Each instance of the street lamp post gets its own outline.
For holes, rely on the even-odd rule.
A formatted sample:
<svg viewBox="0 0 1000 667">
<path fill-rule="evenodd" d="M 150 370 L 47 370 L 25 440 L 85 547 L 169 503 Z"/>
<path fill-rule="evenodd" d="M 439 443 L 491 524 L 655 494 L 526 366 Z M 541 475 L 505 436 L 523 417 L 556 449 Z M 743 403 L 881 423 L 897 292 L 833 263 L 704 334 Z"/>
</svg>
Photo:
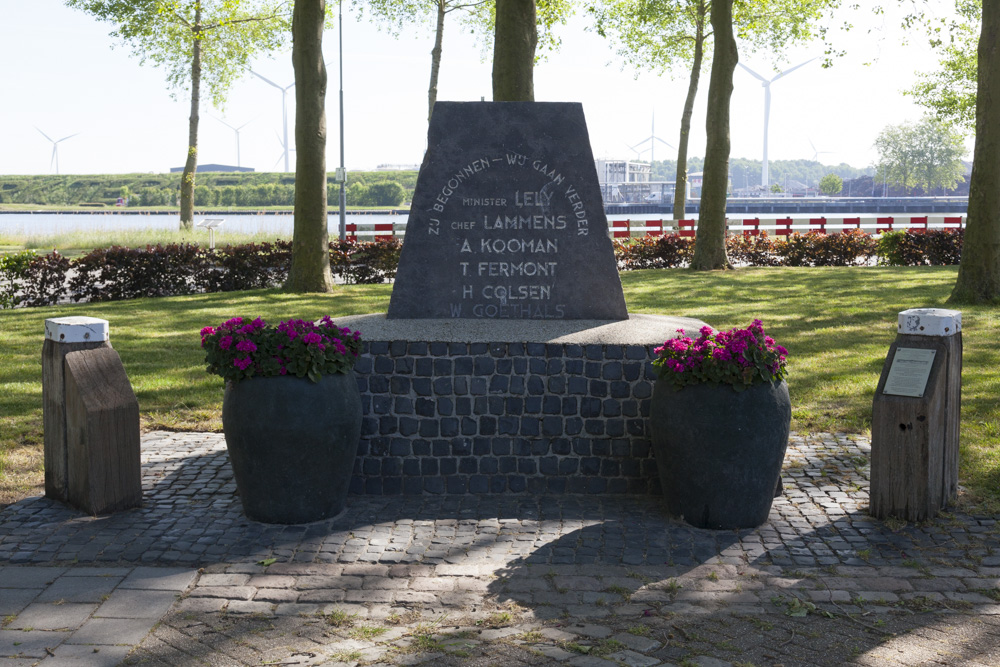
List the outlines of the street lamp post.
<svg viewBox="0 0 1000 667">
<path fill-rule="evenodd" d="M 340 142 L 340 167 L 337 173 L 337 179 L 340 184 L 339 211 L 339 237 L 342 242 L 346 237 L 346 180 L 344 137 L 344 102 L 343 79 L 343 50 L 342 45 L 343 41 L 342 32 L 342 0 L 338 0 L 339 60 L 340 87 L 339 98 Z"/>
</svg>

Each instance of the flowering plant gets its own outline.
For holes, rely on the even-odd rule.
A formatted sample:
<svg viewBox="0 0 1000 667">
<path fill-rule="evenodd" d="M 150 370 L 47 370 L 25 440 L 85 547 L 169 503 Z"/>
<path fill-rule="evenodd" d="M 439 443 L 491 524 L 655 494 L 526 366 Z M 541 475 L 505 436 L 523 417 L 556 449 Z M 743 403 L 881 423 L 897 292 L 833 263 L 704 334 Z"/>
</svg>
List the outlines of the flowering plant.
<svg viewBox="0 0 1000 667">
<path fill-rule="evenodd" d="M 787 375 L 786 364 L 787 350 L 765 334 L 760 320 L 755 320 L 747 329 L 735 328 L 731 330 L 716 333 L 708 326 L 701 328 L 699 338 L 681 337 L 669 340 L 654 350 L 657 357 L 653 362 L 660 378 L 671 381 L 677 389 L 690 385 L 709 382 L 732 385 L 736 391 L 742 391 L 755 384 L 780 381 Z M 677 329 L 678 333 L 684 334 L 684 329 Z"/>
<path fill-rule="evenodd" d="M 238 317 L 227 320 L 217 327 L 206 327 L 201 330 L 201 344 L 206 353 L 207 371 L 234 382 L 256 376 L 270 376 L 291 375 L 308 378 L 317 383 L 323 374 L 347 373 L 353 366 L 361 349 L 360 334 L 349 329 L 337 327 L 327 315 L 317 323 L 300 320 L 283 321 L 276 327 L 270 326 L 260 318 L 253 319 Z"/>
</svg>

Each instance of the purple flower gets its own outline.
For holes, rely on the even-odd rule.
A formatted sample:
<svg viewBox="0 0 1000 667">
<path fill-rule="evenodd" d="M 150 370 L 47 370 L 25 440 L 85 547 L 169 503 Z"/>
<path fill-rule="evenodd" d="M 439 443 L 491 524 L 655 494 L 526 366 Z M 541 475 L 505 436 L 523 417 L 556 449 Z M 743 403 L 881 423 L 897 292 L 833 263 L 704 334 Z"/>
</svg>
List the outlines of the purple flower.
<svg viewBox="0 0 1000 667">
<path fill-rule="evenodd" d="M 220 349 L 224 350 L 228 350 L 232 346 L 233 340 L 233 336 L 227 335 L 220 339 L 218 344 Z"/>
<path fill-rule="evenodd" d="M 239 368 L 240 370 L 244 370 L 252 364 L 252 360 L 248 357 L 234 359 L 233 363 L 235 367 Z"/>
<path fill-rule="evenodd" d="M 236 350 L 243 352 L 253 352 L 257 350 L 256 344 L 249 340 L 241 340 L 236 346 Z"/>
<path fill-rule="evenodd" d="M 302 340 L 308 345 L 318 344 L 316 345 L 322 344 L 323 338 L 320 334 L 316 333 L 308 333 L 302 336 Z"/>
</svg>

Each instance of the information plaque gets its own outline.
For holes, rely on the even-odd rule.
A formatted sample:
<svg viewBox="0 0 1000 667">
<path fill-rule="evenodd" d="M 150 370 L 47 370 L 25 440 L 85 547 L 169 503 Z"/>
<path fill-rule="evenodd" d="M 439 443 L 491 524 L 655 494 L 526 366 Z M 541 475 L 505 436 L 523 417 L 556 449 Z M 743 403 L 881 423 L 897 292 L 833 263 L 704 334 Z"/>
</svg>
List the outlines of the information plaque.
<svg viewBox="0 0 1000 667">
<path fill-rule="evenodd" d="M 934 349 L 908 348 L 900 347 L 896 349 L 883 392 L 883 394 L 912 397 L 923 397 L 936 353 Z"/>
<path fill-rule="evenodd" d="M 470 103 L 442 102 L 436 103 L 429 131 L 428 149 L 419 174 L 387 317 L 391 319 L 435 318 L 510 319 L 567 319 L 624 320 L 628 315 L 608 228 L 582 107 L 575 103 L 491 102 Z"/>
</svg>

